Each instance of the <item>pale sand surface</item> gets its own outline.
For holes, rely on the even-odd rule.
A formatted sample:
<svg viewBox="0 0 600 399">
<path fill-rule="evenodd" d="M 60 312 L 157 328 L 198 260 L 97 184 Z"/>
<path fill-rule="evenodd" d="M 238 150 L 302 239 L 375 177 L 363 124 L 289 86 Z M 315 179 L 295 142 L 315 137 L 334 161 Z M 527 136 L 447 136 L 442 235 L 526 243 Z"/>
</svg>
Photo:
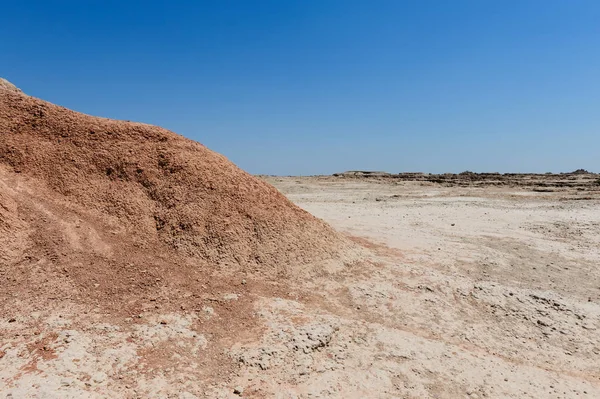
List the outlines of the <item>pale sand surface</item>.
<svg viewBox="0 0 600 399">
<path fill-rule="evenodd" d="M 323 370 L 294 380 L 293 392 L 335 397 L 544 398 L 600 397 L 600 200 L 563 200 L 569 193 L 537 193 L 526 189 L 505 187 L 451 187 L 413 182 L 390 183 L 363 179 L 290 178 L 266 178 L 297 204 L 345 233 L 373 242 L 380 261 L 375 267 L 347 274 L 333 282 L 316 282 L 320 289 L 330 293 L 337 331 L 317 362 Z M 320 308 L 305 311 L 332 317 Z"/>
</svg>

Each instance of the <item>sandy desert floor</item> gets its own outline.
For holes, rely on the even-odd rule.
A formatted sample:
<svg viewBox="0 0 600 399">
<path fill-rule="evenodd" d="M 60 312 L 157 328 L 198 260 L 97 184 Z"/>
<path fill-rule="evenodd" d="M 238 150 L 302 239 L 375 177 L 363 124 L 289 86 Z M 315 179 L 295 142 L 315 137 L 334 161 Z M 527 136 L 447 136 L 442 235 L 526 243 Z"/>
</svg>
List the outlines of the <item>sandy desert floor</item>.
<svg viewBox="0 0 600 399">
<path fill-rule="evenodd" d="M 273 375 L 277 383 L 288 382 L 290 391 L 300 397 L 503 398 L 600 398 L 600 199 L 596 192 L 580 201 L 572 191 L 538 192 L 517 187 L 450 187 L 432 183 L 376 181 L 327 177 L 287 178 L 266 178 L 300 206 L 372 249 L 377 259 L 337 273 L 334 279 L 314 279 L 315 289 L 327 298 L 325 306 L 298 308 L 286 301 L 272 303 L 266 318 L 276 324 L 290 323 L 286 313 L 301 315 L 328 337 L 321 348 L 306 361 L 307 371 L 284 362 Z"/>
<path fill-rule="evenodd" d="M 315 265 L 302 279 L 295 277 L 260 296 L 248 298 L 239 280 L 199 301 L 197 308 L 154 314 L 167 306 L 156 301 L 146 304 L 156 311 L 133 315 L 119 324 L 91 309 L 45 309 L 0 321 L 0 391 L 4 397 L 75 398 L 200 398 L 600 398 L 600 194 L 592 190 L 582 196 L 573 188 L 534 191 L 529 187 L 478 185 L 455 186 L 429 182 L 326 177 L 265 177 L 296 204 L 323 219 L 366 249 L 358 261 Z M 245 338 L 233 337 L 223 346 L 234 367 L 207 376 L 202 367 L 214 347 L 214 336 L 204 327 L 235 303 L 250 305 L 249 316 L 257 319 L 261 329 Z"/>
</svg>

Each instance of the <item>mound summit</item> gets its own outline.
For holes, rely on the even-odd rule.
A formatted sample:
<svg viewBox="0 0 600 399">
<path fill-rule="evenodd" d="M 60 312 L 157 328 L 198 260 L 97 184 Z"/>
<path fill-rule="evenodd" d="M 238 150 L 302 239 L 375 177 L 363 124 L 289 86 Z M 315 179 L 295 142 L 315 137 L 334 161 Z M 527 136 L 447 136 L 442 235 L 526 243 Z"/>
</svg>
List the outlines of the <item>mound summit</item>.
<svg viewBox="0 0 600 399">
<path fill-rule="evenodd" d="M 240 272 L 273 277 L 294 274 L 295 268 L 318 267 L 319 262 L 340 257 L 345 240 L 323 222 L 293 204 L 273 187 L 238 168 L 224 157 L 195 142 L 160 127 L 88 116 L 26 95 L 4 79 L 0 85 L 0 270 L 14 287 L 24 288 L 24 280 L 31 280 L 31 293 L 43 290 L 43 281 L 61 275 L 61 286 L 75 287 L 81 295 L 92 286 L 107 285 L 109 292 L 118 293 L 120 289 L 136 289 L 130 282 L 153 285 L 167 274 L 180 273 L 184 282 L 198 270 Z"/>
</svg>

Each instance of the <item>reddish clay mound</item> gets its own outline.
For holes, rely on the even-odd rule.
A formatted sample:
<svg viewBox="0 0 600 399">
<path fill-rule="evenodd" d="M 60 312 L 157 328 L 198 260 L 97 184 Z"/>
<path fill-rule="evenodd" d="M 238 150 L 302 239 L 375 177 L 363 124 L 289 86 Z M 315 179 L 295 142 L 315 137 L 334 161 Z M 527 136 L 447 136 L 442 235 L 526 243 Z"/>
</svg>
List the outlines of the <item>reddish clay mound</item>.
<svg viewBox="0 0 600 399">
<path fill-rule="evenodd" d="M 54 342 L 65 327 L 87 332 L 92 324 L 107 323 L 122 331 L 136 350 L 135 359 L 110 382 L 126 390 L 141 377 L 171 376 L 172 370 L 186 370 L 188 378 L 205 387 L 205 381 L 222 380 L 239 367 L 226 350 L 235 342 L 258 340 L 262 327 L 255 315 L 254 300 L 261 297 L 294 295 L 298 298 L 310 294 L 304 286 L 282 276 L 302 276 L 326 266 L 324 260 L 340 258 L 347 248 L 346 242 L 324 223 L 292 204 L 272 186 L 240 170 L 225 158 L 196 143 L 159 127 L 87 116 L 25 95 L 7 81 L 0 80 L 0 335 L 10 337 L 0 343 L 1 347 L 43 348 L 30 351 L 30 365 L 20 369 L 15 385 L 23 374 L 37 372 L 37 361 L 52 361 L 52 352 L 46 353 L 46 340 Z M 164 339 L 156 346 L 148 339 L 178 329 L 177 320 L 186 320 L 193 332 L 208 342 L 200 355 L 181 348 L 181 340 Z M 140 338 L 138 332 L 150 328 L 150 338 Z M 204 345 L 201 340 L 183 339 L 196 345 Z M 104 332 L 93 334 L 102 342 Z M 12 362 L 6 354 L 4 368 Z M 88 359 L 98 354 L 85 352 Z M 56 344 L 60 353 L 63 341 Z"/>
<path fill-rule="evenodd" d="M 95 305 L 119 309 L 127 299 L 132 307 L 124 312 L 134 312 L 136 306 L 161 292 L 167 297 L 210 294 L 210 285 L 228 284 L 235 272 L 237 285 L 245 278 L 261 275 L 268 278 L 298 274 L 318 267 L 325 260 L 339 258 L 346 245 L 344 240 L 325 223 L 297 207 L 271 186 L 239 169 L 224 157 L 199 144 L 159 127 L 87 116 L 25 95 L 8 83 L 0 86 L 0 275 L 7 282 L 0 287 L 0 295 L 10 298 L 21 292 L 23 298 L 56 298 L 58 294 L 80 303 L 90 301 Z"/>
<path fill-rule="evenodd" d="M 0 90 L 0 162 L 14 172 L 34 178 L 67 200 L 103 215 L 113 217 L 124 229 L 123 234 L 143 247 L 156 239 L 183 253 L 221 264 L 225 263 L 246 266 L 256 266 L 267 273 L 284 264 L 307 263 L 336 255 L 339 238 L 327 225 L 291 203 L 273 187 L 239 169 L 224 157 L 195 142 L 158 127 L 137 123 L 110 120 L 81 114 L 10 90 Z"/>
</svg>

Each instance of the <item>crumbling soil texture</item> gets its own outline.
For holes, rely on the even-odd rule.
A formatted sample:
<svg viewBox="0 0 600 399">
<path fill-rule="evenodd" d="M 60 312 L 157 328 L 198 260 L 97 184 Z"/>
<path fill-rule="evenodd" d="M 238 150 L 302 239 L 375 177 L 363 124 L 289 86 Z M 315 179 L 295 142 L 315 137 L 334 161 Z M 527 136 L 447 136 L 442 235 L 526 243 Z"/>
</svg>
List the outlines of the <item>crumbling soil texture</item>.
<svg viewBox="0 0 600 399">
<path fill-rule="evenodd" d="M 233 342 L 249 339 L 260 330 L 251 309 L 255 299 L 286 291 L 291 277 L 314 273 L 324 261 L 338 259 L 349 244 L 323 222 L 293 204 L 270 185 L 242 171 L 224 157 L 198 143 L 159 127 L 84 115 L 26 95 L 5 81 L 1 81 L 0 90 L 0 370 L 16 366 L 19 373 L 0 376 L 0 391 L 30 397 L 74 394 L 78 398 L 85 392 L 92 396 L 99 385 L 116 384 L 113 391 L 123 389 L 142 375 L 157 373 L 168 382 L 163 370 L 180 367 L 175 355 L 201 349 L 199 360 L 186 375 L 195 379 L 226 376 L 232 361 L 220 350 Z M 44 371 L 43 364 L 57 358 L 81 362 L 96 359 L 90 373 L 102 371 L 102 358 L 110 365 L 112 357 L 98 350 L 100 335 L 86 330 L 110 321 L 114 342 L 105 343 L 107 351 L 126 340 L 129 346 L 118 354 L 123 367 L 109 367 L 99 383 L 80 378 L 82 371 Z M 157 382 L 134 391 L 144 397 L 165 392 Z M 31 373 L 60 376 L 40 384 L 30 384 Z M 189 340 L 173 346 L 171 333 Z M 72 341 L 78 344 L 76 354 L 68 357 Z"/>
</svg>

